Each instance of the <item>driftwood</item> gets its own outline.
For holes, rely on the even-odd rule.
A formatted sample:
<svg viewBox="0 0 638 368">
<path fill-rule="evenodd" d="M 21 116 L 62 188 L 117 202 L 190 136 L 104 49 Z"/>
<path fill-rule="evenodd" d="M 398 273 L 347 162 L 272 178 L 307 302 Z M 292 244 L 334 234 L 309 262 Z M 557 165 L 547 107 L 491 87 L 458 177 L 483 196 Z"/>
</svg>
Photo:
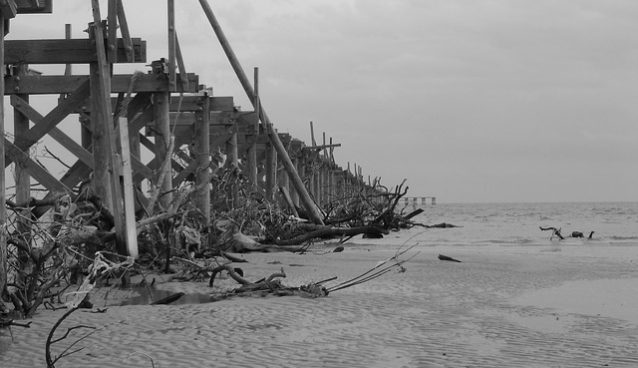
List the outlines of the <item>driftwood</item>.
<svg viewBox="0 0 638 368">
<path fill-rule="evenodd" d="M 310 283 L 299 287 L 290 287 L 282 285 L 278 278 L 285 278 L 286 276 L 283 267 L 280 272 L 271 274 L 268 278 L 263 278 L 255 282 L 250 282 L 241 276 L 229 265 L 223 265 L 215 269 L 209 284 L 212 287 L 216 275 L 220 272 L 225 270 L 237 282 L 242 286 L 228 292 L 218 293 L 213 295 L 213 300 L 218 300 L 225 299 L 232 296 L 247 296 L 254 295 L 263 296 L 267 295 L 284 296 L 290 296 L 294 295 L 313 298 L 327 296 L 329 292 L 322 284 L 328 281 L 336 279 L 332 278 L 314 283 Z"/>
<path fill-rule="evenodd" d="M 276 244 L 282 246 L 287 246 L 301 244 L 312 239 L 329 237 L 342 236 L 349 236 L 363 234 L 387 234 L 387 231 L 377 225 L 368 225 L 359 227 L 351 228 L 329 227 L 331 226 L 322 227 L 310 232 L 299 235 L 290 239 L 280 239 L 276 240 Z"/>
<path fill-rule="evenodd" d="M 564 240 L 566 236 L 563 236 L 561 232 L 562 228 L 550 227 L 545 227 L 539 226 L 540 230 L 543 231 L 552 231 L 552 235 L 550 236 L 550 240 L 554 238 L 555 237 L 559 238 L 560 240 Z M 582 232 L 578 231 L 574 231 L 567 237 L 576 238 L 584 238 L 584 234 Z M 587 238 L 589 240 L 591 240 L 595 231 L 591 231 Z"/>
<path fill-rule="evenodd" d="M 152 305 L 165 305 L 170 304 L 182 297 L 182 296 L 186 294 L 182 292 L 177 292 L 166 297 L 150 303 Z"/>
<path fill-rule="evenodd" d="M 428 228 L 453 228 L 462 227 L 460 226 L 448 223 L 442 222 L 444 223 L 440 223 L 432 225 L 423 225 L 423 227 Z"/>
<path fill-rule="evenodd" d="M 445 255 L 439 254 L 438 257 L 439 260 L 446 261 L 456 262 L 461 263 L 461 261 Z"/>
</svg>

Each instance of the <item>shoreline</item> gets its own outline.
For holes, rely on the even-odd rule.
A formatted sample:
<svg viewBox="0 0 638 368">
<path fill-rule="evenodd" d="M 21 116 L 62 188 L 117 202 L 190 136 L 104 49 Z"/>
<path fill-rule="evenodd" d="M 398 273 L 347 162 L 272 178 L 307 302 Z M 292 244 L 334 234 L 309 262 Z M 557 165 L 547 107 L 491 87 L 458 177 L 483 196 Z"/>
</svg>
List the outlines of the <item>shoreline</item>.
<svg viewBox="0 0 638 368">
<path fill-rule="evenodd" d="M 613 286 L 635 286 L 637 258 L 633 248 L 625 246 L 583 247 L 545 247 L 505 246 L 418 246 L 419 255 L 406 264 L 407 272 L 392 272 L 374 280 L 315 299 L 296 297 L 238 297 L 213 303 L 160 306 L 110 306 L 106 313 L 95 314 L 78 311 L 70 317 L 69 324 L 80 323 L 96 326 L 98 330 L 81 344 L 87 348 L 60 361 L 59 366 L 113 367 L 150 365 L 149 355 L 157 366 L 259 366 L 360 367 L 465 366 L 530 366 L 594 367 L 606 364 L 616 367 L 638 366 L 638 322 L 627 313 L 638 309 L 638 295 Z M 250 262 L 245 268 L 247 279 L 255 280 L 283 268 L 287 275 L 284 284 L 294 286 L 335 276 L 342 281 L 368 270 L 377 262 L 393 255 L 397 246 L 356 244 L 347 246 L 344 252 L 323 254 L 255 253 L 243 255 Z M 13 329 L 15 341 L 7 344 L 7 336 L 0 336 L 0 365 L 14 367 L 44 366 L 44 338 L 50 327 L 64 311 L 42 311 L 34 317 L 32 329 Z M 157 285 L 159 289 L 172 291 L 209 292 L 207 283 L 169 282 Z M 462 263 L 438 261 L 438 253 L 461 259 Z M 235 287 L 233 280 L 220 280 L 220 287 Z M 100 307 L 99 298 L 91 296 L 95 305 Z M 607 301 L 606 305 L 592 301 Z"/>
</svg>

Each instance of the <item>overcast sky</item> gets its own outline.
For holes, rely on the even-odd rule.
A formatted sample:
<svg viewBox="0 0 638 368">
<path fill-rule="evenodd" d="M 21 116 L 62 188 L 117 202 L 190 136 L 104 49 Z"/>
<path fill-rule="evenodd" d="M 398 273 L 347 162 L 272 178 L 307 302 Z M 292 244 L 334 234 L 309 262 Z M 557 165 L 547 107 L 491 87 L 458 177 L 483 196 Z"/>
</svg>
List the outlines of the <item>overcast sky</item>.
<svg viewBox="0 0 638 368">
<path fill-rule="evenodd" d="M 395 185 L 407 178 L 412 196 L 436 196 L 440 202 L 598 201 L 638 201 L 638 0 L 579 1 L 573 0 L 229 0 L 209 1 L 248 76 L 259 66 L 261 99 L 277 129 L 309 142 L 311 120 L 319 137 L 323 131 L 343 146 L 334 152 L 338 163 L 345 167 L 348 161 L 363 166 L 364 175 L 381 176 L 385 185 Z M 197 0 L 178 0 L 177 5 L 177 30 L 188 71 L 194 73 L 219 96 L 232 96 L 245 111 L 252 109 L 231 69 Z M 33 38 L 64 38 L 64 23 L 72 23 L 75 38 L 86 38 L 84 30 L 92 15 L 87 0 L 54 1 L 54 15 L 21 15 L 13 21 L 8 39 Z M 123 0 L 132 35 L 148 41 L 148 61 L 167 56 L 166 1 L 153 0 Z M 142 64 L 116 69 L 120 72 L 148 69 Z M 105 1 L 101 10 L 106 17 Z"/>
</svg>

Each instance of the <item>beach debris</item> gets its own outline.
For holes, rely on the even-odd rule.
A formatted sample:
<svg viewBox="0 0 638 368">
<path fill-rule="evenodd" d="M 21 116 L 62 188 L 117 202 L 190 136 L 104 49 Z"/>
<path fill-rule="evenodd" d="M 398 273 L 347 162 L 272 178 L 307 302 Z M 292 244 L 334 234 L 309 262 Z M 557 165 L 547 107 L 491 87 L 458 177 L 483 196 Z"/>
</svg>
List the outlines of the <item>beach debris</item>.
<svg viewBox="0 0 638 368">
<path fill-rule="evenodd" d="M 451 257 L 445 255 L 439 254 L 438 257 L 439 260 L 446 261 L 456 262 L 461 263 L 461 261 Z"/>
<path fill-rule="evenodd" d="M 395 269 L 401 272 L 406 272 L 403 264 L 416 256 L 420 252 L 416 252 L 406 259 L 398 258 L 414 248 L 417 245 L 413 245 L 405 249 L 399 248 L 395 254 L 395 255 L 385 260 L 380 261 L 371 269 L 355 277 L 331 287 L 327 288 L 327 292 L 332 292 L 354 286 L 372 280 L 385 274 Z"/>
<path fill-rule="evenodd" d="M 170 304 L 176 301 L 186 294 L 182 292 L 177 292 L 166 297 L 150 303 L 150 305 L 165 305 Z"/>
<path fill-rule="evenodd" d="M 432 225 L 423 225 L 423 227 L 428 228 L 452 228 L 463 227 L 449 223 L 441 222 L 443 223 L 440 223 Z"/>
<path fill-rule="evenodd" d="M 561 232 L 562 228 L 551 227 L 547 227 L 539 226 L 540 230 L 543 231 L 552 231 L 552 235 L 550 236 L 550 240 L 551 240 L 555 237 L 556 237 L 561 240 L 565 240 L 565 236 L 563 236 Z M 576 238 L 584 238 L 584 234 L 582 232 L 578 231 L 574 231 L 567 237 Z M 586 239 L 591 240 L 595 231 L 591 231 Z"/>
</svg>

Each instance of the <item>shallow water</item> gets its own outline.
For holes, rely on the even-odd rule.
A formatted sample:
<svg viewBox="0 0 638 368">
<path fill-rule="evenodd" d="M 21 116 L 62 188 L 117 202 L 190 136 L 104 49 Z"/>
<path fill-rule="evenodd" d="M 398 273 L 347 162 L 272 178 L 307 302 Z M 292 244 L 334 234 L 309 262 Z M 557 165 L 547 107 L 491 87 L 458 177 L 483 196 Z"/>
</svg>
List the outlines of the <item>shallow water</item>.
<svg viewBox="0 0 638 368">
<path fill-rule="evenodd" d="M 433 224 L 445 222 L 461 226 L 457 228 L 445 229 L 432 229 L 414 228 L 400 236 L 403 240 L 409 235 L 417 235 L 412 239 L 423 245 L 451 244 L 456 245 L 546 245 L 550 243 L 551 231 L 540 231 L 539 226 L 561 228 L 563 236 L 567 236 L 574 231 L 580 231 L 587 236 L 590 231 L 595 231 L 593 240 L 581 239 L 568 239 L 563 243 L 577 245 L 610 245 L 627 243 L 638 246 L 638 202 L 611 202 L 609 203 L 550 203 L 440 204 L 422 207 L 426 210 L 413 220 L 425 224 Z M 413 207 L 407 207 L 405 211 L 410 211 Z"/>
</svg>

